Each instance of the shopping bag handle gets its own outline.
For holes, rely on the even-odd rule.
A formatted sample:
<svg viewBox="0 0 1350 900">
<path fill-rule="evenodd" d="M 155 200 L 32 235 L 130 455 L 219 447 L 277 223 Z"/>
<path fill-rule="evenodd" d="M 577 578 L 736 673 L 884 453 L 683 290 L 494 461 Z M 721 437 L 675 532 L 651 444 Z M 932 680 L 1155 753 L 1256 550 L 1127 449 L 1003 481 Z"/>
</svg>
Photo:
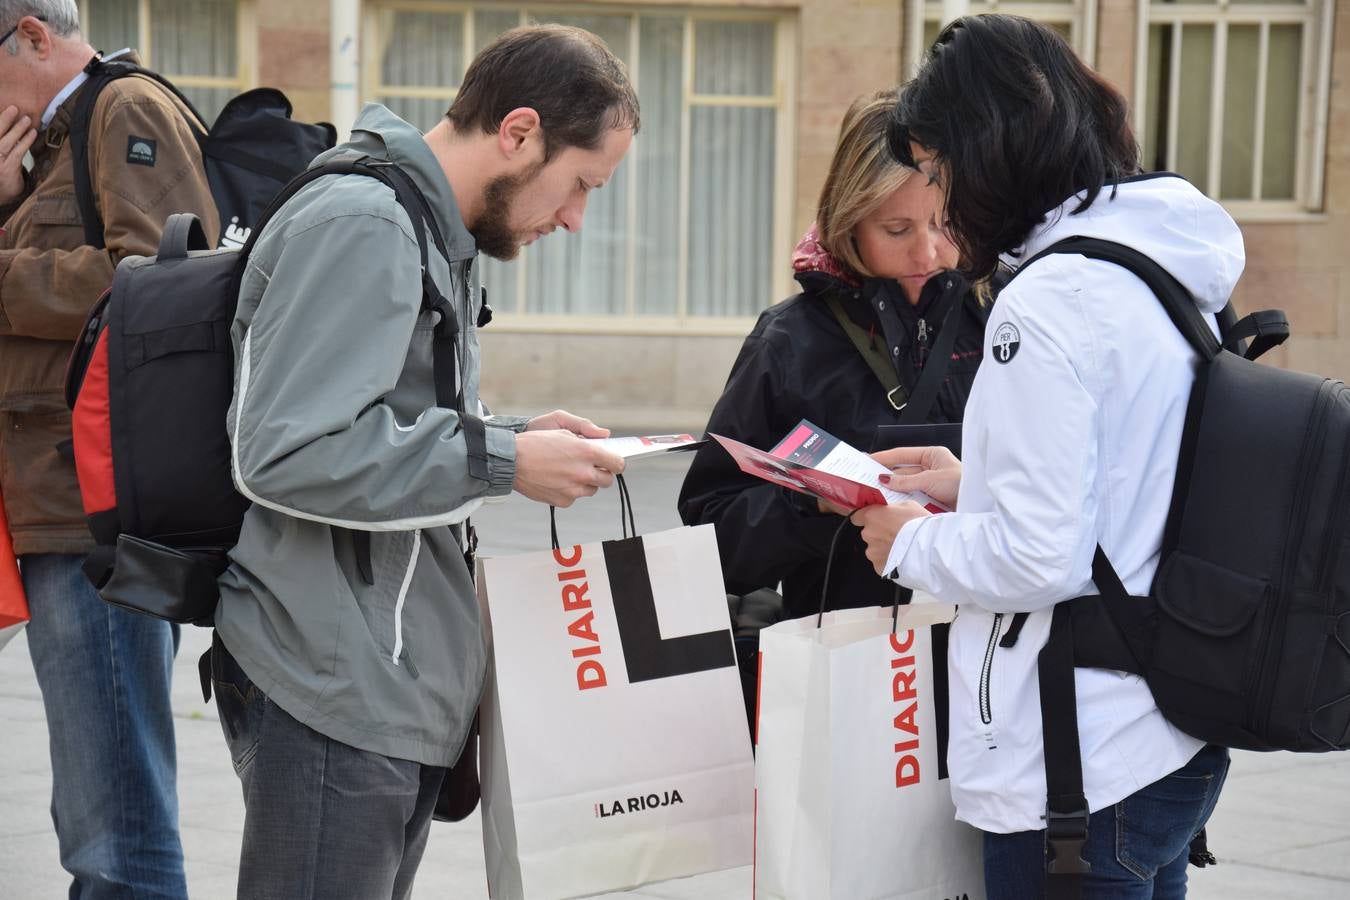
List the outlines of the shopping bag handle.
<svg viewBox="0 0 1350 900">
<path fill-rule="evenodd" d="M 816 627 L 821 629 L 827 604 L 828 588 L 838 540 L 846 525 L 850 524 L 850 518 L 844 517 L 835 531 L 830 543 L 822 586 L 820 603 Z M 898 611 L 902 594 L 905 589 L 897 583 L 895 587 L 894 598 L 892 604 L 892 634 L 896 633 L 898 625 Z M 557 548 L 555 531 L 555 548 Z"/>
<path fill-rule="evenodd" d="M 620 500 L 620 510 L 622 537 L 626 539 L 637 536 L 637 532 L 630 491 L 622 474 L 617 474 L 616 479 Z M 549 509 L 551 540 L 552 549 L 556 550 L 561 549 L 556 520 L 556 507 L 550 505 Z"/>
<path fill-rule="evenodd" d="M 625 478 L 621 473 L 615 476 L 620 498 L 621 526 L 624 538 L 637 537 L 637 532 L 635 522 L 631 497 Z"/>
</svg>

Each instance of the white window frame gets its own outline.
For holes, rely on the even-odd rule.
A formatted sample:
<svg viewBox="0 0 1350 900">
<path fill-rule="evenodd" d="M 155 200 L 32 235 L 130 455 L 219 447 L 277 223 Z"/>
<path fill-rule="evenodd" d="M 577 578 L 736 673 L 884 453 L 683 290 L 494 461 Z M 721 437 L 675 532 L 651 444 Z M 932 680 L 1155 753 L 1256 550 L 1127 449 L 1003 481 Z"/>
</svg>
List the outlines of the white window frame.
<svg viewBox="0 0 1350 900">
<path fill-rule="evenodd" d="M 240 93 L 256 86 L 258 81 L 256 0 L 236 0 L 236 77 L 230 78 L 181 74 L 156 69 L 152 45 L 151 0 L 137 0 L 137 50 L 144 65 L 157 71 L 180 88 L 225 89 Z M 98 0 L 79 0 L 78 4 L 82 31 L 86 36 L 89 32 L 90 8 Z M 99 48 L 110 53 L 124 48 L 116 47 Z"/>
<path fill-rule="evenodd" d="M 1217 0 L 1209 4 L 1140 2 L 1136 46 L 1135 127 L 1142 143 L 1146 125 L 1150 25 L 1170 25 L 1174 30 L 1172 71 L 1178 71 L 1182 32 L 1187 24 L 1213 26 L 1215 35 L 1210 120 L 1208 183 L 1196 186 L 1215 199 L 1220 192 L 1227 50 L 1227 30 L 1230 25 L 1258 25 L 1260 32 L 1254 141 L 1252 194 L 1258 198 L 1261 190 L 1265 125 L 1265 80 L 1270 25 L 1303 24 L 1299 89 L 1300 103 L 1294 200 L 1220 200 L 1237 220 L 1251 222 L 1321 219 L 1323 206 L 1334 5 L 1332 0 L 1311 0 L 1304 4 L 1251 4 Z M 1169 171 L 1176 165 L 1178 133 L 1177 79 L 1167 86 L 1171 99 L 1166 161 Z"/>
<path fill-rule="evenodd" d="M 1021 16 L 1046 24 L 1060 24 L 1069 26 L 1071 47 L 1090 65 L 1096 65 L 1098 0 L 1072 0 L 1068 2 L 1022 2 L 1018 0 L 905 0 L 906 6 L 904 45 L 905 73 L 910 78 L 916 71 L 925 49 L 924 36 L 925 26 L 935 23 L 943 24 L 961 16 L 988 13 L 1001 13 Z"/>
<path fill-rule="evenodd" d="M 639 16 L 678 16 L 684 19 L 683 98 L 681 120 L 677 313 L 672 317 L 638 314 L 636 283 L 638 154 L 633 148 L 622 163 L 629 168 L 627 181 L 628 229 L 626 312 L 614 315 L 533 313 L 525 311 L 529 246 L 522 249 L 517 266 L 517 309 L 494 309 L 493 330 L 524 332 L 630 334 L 743 335 L 753 326 L 756 315 L 700 316 L 688 314 L 688 279 L 692 109 L 699 106 L 767 107 L 776 109 L 772 282 L 757 311 L 792 293 L 791 251 L 795 241 L 791 214 L 795 208 L 797 23 L 795 11 L 728 9 L 643 4 L 459 3 L 440 0 L 376 0 L 363 5 L 362 98 L 398 97 L 439 98 L 449 104 L 457 93 L 454 88 L 402 87 L 381 84 L 379 12 L 391 10 L 464 14 L 464 60 L 473 60 L 476 41 L 472 11 L 519 7 L 523 25 L 534 15 L 622 15 L 630 18 L 630 45 L 638 49 L 627 62 L 634 88 L 639 88 Z M 694 90 L 696 24 L 707 21 L 768 22 L 776 24 L 774 90 L 772 96 L 699 95 Z"/>
</svg>

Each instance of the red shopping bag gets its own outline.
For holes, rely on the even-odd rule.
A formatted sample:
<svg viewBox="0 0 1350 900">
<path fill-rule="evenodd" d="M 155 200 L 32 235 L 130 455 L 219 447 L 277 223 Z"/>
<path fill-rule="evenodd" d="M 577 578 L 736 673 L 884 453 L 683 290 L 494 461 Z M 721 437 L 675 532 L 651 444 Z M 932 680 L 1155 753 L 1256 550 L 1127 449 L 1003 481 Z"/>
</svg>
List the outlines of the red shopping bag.
<svg viewBox="0 0 1350 900">
<path fill-rule="evenodd" d="M 29 620 L 29 611 L 10 534 L 2 497 L 0 497 L 0 647 L 4 646 Z"/>
</svg>

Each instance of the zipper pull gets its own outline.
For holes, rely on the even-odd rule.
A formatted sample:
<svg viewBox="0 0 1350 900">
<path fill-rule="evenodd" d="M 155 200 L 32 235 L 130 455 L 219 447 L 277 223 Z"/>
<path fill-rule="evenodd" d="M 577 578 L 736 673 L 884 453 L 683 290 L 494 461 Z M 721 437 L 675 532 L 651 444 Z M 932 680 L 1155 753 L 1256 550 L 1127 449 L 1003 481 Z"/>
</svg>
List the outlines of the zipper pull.
<svg viewBox="0 0 1350 900">
<path fill-rule="evenodd" d="M 103 316 L 101 312 L 93 316 L 87 321 L 82 341 L 83 346 L 87 348 L 93 346 L 97 341 L 101 326 L 101 321 Z"/>
<path fill-rule="evenodd" d="M 917 328 L 917 340 L 921 343 L 926 343 L 928 339 L 928 327 L 925 319 L 921 317 L 918 319 Z"/>
</svg>

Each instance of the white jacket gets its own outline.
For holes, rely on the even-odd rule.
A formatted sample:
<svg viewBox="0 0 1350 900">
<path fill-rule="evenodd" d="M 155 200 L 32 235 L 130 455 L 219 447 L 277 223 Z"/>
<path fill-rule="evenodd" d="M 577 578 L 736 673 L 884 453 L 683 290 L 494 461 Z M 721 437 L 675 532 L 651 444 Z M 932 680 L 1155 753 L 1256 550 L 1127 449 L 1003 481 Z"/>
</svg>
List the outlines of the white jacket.
<svg viewBox="0 0 1350 900">
<path fill-rule="evenodd" d="M 1001 292 L 986 329 L 985 361 L 975 380 L 963 423 L 964 468 L 957 511 L 909 522 L 896 537 L 886 571 L 898 581 L 961 605 L 950 635 L 950 774 L 958 818 L 986 831 L 1004 833 L 1043 829 L 1046 799 L 1037 662 L 1049 630 L 1053 603 L 1094 592 L 1090 571 L 1095 545 L 1100 543 L 1131 594 L 1147 594 L 1157 565 L 1196 357 L 1144 283 L 1117 265 L 1074 255 L 1053 255 L 1036 262 Z M 1108 187 L 1085 213 L 1069 216 L 1072 200 L 1034 230 L 1016 257 L 1024 261 L 1059 240 L 1076 235 L 1114 240 L 1148 254 L 1188 288 L 1209 318 L 1223 307 L 1244 266 L 1241 231 L 1223 209 L 1177 176 L 1142 176 L 1121 184 L 1113 200 Z M 1113 804 L 1184 765 L 1203 745 L 1163 720 L 1143 679 L 1114 671 L 1078 669 L 1076 681 L 1085 792 L 1092 812 Z M 1014 649 L 996 646 L 1017 611 L 1031 613 Z"/>
</svg>

